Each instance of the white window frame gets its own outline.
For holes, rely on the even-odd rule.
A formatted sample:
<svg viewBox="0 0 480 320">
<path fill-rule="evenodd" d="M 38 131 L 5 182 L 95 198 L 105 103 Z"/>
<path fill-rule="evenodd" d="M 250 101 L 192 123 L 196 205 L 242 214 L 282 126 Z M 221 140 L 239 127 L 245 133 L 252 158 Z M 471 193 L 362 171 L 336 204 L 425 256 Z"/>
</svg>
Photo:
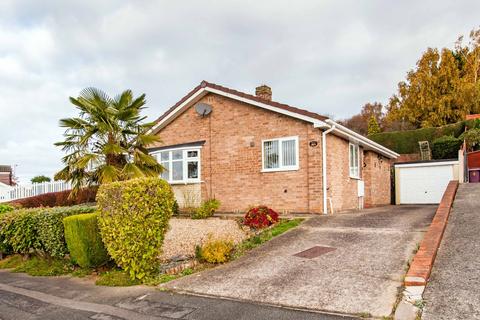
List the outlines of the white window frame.
<svg viewBox="0 0 480 320">
<path fill-rule="evenodd" d="M 285 137 L 269 139 L 262 140 L 261 146 L 262 156 L 262 172 L 271 172 L 286 171 L 290 171 L 299 170 L 299 140 L 298 136 L 291 136 L 289 137 Z M 270 142 L 273 141 L 278 141 L 279 149 L 279 168 L 265 168 L 265 150 L 264 146 L 266 142 Z M 283 141 L 289 141 L 294 139 L 295 143 L 295 165 L 291 166 L 283 166 L 283 154 L 282 149 Z"/>
<path fill-rule="evenodd" d="M 201 147 L 183 147 L 179 148 L 174 148 L 159 150 L 151 153 L 157 158 L 158 163 L 162 164 L 161 153 L 165 152 L 169 152 L 168 166 L 165 167 L 168 173 L 168 178 L 166 181 L 170 184 L 176 184 L 201 183 Z M 177 161 L 183 161 L 183 180 L 172 180 L 173 173 L 172 168 L 172 162 Z M 198 162 L 198 173 L 197 178 L 188 178 L 188 163 L 193 161 Z M 182 151 L 182 160 L 173 160 L 172 155 L 174 151 Z M 189 151 L 197 151 L 197 157 L 186 158 Z"/>
<path fill-rule="evenodd" d="M 349 170 L 349 174 L 350 178 L 356 179 L 360 179 L 360 160 L 361 162 L 360 155 L 360 148 L 359 144 L 349 143 Z M 355 149 L 356 151 L 356 168 L 355 167 L 355 163 L 352 163 L 353 154 L 352 153 L 352 147 L 354 151 Z M 355 170 L 355 168 L 356 169 L 356 173 Z"/>
</svg>

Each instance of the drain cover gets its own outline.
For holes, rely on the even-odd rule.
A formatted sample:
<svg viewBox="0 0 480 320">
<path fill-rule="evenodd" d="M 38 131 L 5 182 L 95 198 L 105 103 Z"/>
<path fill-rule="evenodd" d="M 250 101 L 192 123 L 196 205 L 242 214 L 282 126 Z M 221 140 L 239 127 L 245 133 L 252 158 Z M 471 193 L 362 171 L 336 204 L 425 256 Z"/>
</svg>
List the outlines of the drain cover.
<svg viewBox="0 0 480 320">
<path fill-rule="evenodd" d="M 315 246 L 313 247 L 308 249 L 304 251 L 294 254 L 294 256 L 311 259 L 335 250 L 337 248 L 320 246 Z"/>
</svg>

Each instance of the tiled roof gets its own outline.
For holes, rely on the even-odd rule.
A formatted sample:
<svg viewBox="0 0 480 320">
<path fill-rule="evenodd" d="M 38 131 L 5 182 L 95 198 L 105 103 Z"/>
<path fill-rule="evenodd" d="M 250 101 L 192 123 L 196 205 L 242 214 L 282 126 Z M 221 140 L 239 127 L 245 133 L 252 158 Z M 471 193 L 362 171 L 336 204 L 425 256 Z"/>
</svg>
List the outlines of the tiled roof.
<svg viewBox="0 0 480 320">
<path fill-rule="evenodd" d="M 262 103 L 281 109 L 301 115 L 320 120 L 323 121 L 329 118 L 319 114 L 303 109 L 292 106 L 274 101 L 269 100 L 250 94 L 249 94 L 232 89 L 212 83 L 205 81 L 203 81 L 168 110 L 156 120 L 156 124 L 159 122 L 171 113 L 180 105 L 187 100 L 199 90 L 206 87 L 218 90 L 230 94 Z"/>
<path fill-rule="evenodd" d="M 0 165 L 0 172 L 12 172 L 12 167 L 8 165 Z"/>
</svg>

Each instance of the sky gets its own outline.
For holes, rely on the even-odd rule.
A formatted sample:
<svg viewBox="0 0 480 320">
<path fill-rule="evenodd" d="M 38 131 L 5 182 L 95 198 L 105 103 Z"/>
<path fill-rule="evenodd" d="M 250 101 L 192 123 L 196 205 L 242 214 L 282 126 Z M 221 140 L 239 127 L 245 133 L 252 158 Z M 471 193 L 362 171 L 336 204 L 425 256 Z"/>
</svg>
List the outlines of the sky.
<svg viewBox="0 0 480 320">
<path fill-rule="evenodd" d="M 61 167 L 62 152 L 52 144 L 62 140 L 63 129 L 58 126 L 59 119 L 77 115 L 76 110 L 68 101 L 69 96 L 77 97 L 82 88 L 91 86 L 101 88 L 113 96 L 126 89 L 132 89 L 136 95 L 145 93 L 148 100 L 146 114 L 152 121 L 203 80 L 251 93 L 260 84 L 271 85 L 274 100 L 305 108 L 340 120 L 357 113 L 365 103 L 377 101 L 386 103 L 400 82 L 428 47 L 452 47 L 459 35 L 468 35 L 469 31 L 480 26 L 480 1 L 390 1 L 386 0 L 286 1 L 273 0 L 263 1 L 148 1 L 84 0 L 80 1 L 48 0 L 0 0 L 0 164 L 14 165 L 21 184 L 28 183 L 31 177 L 42 174 L 52 177 Z"/>
</svg>

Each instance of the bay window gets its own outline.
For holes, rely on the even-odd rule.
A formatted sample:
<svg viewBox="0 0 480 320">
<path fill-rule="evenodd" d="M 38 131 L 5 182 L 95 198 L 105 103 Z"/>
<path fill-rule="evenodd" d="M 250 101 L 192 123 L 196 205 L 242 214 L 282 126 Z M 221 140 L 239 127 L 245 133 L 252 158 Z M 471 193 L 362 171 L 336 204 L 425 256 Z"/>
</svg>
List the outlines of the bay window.
<svg viewBox="0 0 480 320">
<path fill-rule="evenodd" d="M 157 159 L 161 165 L 166 169 L 161 175 L 162 178 L 170 183 L 181 183 L 200 182 L 200 149 L 176 149 L 161 151 L 156 154 Z"/>
<path fill-rule="evenodd" d="M 265 140 L 262 141 L 262 171 L 266 172 L 273 171 L 279 171 L 298 170 L 299 166 L 299 154 L 298 137 L 284 137 L 286 138 L 281 138 Z"/>
</svg>

